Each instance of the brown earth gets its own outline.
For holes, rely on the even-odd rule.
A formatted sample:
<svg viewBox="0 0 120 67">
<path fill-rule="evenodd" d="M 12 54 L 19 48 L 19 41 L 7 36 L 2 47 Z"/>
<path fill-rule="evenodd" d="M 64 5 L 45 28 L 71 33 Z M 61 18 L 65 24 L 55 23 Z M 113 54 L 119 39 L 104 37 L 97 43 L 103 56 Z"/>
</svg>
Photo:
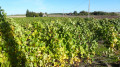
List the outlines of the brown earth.
<svg viewBox="0 0 120 67">
<path fill-rule="evenodd" d="M 17 18 L 22 17 L 27 17 L 25 16 L 6 16 L 12 18 L 17 17 L 15 18 L 19 17 Z"/>
<path fill-rule="evenodd" d="M 109 19 L 116 18 L 120 18 L 120 16 L 106 16 L 108 15 L 101 16 L 103 15 L 95 16 L 93 15 L 89 17 L 91 17 L 97 18 L 98 19 L 109 18 Z M 76 16 L 64 15 L 65 16 L 61 15 L 50 15 L 47 17 L 78 17 L 85 18 L 89 16 Z"/>
<path fill-rule="evenodd" d="M 109 19 L 116 18 L 120 18 L 120 16 L 109 16 L 105 15 L 107 16 L 103 15 L 105 16 L 99 15 L 100 16 L 95 16 L 94 17 L 93 15 L 89 17 L 93 17 L 98 19 L 109 18 Z M 76 16 L 66 15 L 62 16 L 64 15 L 48 15 L 48 17 L 78 17 L 85 18 L 89 16 Z M 23 17 L 27 17 L 25 16 L 7 16 L 10 17 L 14 18 L 17 17 L 15 18 Z"/>
</svg>

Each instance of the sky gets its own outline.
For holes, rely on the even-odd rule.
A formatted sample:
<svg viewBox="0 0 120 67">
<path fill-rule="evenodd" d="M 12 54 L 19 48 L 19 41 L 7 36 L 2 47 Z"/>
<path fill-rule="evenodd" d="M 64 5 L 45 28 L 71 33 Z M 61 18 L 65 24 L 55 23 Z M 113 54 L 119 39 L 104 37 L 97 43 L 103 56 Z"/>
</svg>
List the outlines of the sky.
<svg viewBox="0 0 120 67">
<path fill-rule="evenodd" d="M 75 11 L 79 12 L 85 10 L 83 11 L 88 11 L 88 8 L 89 0 L 0 0 L 0 5 L 2 8 L 3 9 L 4 9 L 7 14 L 8 15 L 23 14 L 25 14 L 27 9 L 30 11 L 39 12 L 55 13 L 67 13 Z M 120 12 L 120 0 L 90 0 L 90 12 L 97 11 L 113 12 Z"/>
</svg>

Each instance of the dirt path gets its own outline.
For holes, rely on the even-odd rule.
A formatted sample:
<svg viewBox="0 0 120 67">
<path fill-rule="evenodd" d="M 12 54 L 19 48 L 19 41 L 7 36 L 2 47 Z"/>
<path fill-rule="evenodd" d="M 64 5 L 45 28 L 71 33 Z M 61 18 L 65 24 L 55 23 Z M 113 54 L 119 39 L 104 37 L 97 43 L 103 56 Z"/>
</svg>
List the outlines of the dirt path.
<svg viewBox="0 0 120 67">
<path fill-rule="evenodd" d="M 27 17 L 25 16 L 6 16 L 9 17 L 19 17 L 17 18 L 22 17 Z"/>
</svg>

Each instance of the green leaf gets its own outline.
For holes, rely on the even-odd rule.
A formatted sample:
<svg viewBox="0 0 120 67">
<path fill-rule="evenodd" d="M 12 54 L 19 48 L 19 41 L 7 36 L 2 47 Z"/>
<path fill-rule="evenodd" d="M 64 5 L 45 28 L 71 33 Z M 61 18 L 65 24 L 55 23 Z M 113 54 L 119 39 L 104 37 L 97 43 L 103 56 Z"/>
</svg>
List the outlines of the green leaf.
<svg viewBox="0 0 120 67">
<path fill-rule="evenodd" d="M 34 57 L 32 56 L 30 56 L 30 60 L 33 61 L 34 61 Z"/>
</svg>

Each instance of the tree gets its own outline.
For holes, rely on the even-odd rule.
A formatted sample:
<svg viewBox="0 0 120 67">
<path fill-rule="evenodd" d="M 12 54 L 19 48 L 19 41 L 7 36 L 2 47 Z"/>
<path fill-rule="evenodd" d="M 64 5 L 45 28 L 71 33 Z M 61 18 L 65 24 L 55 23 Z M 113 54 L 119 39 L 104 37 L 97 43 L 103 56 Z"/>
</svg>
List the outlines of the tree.
<svg viewBox="0 0 120 67">
<path fill-rule="evenodd" d="M 28 8 L 26 12 L 26 17 L 27 17 L 31 16 L 28 14 L 30 14 Z"/>
<path fill-rule="evenodd" d="M 82 11 L 78 14 L 81 15 L 88 15 L 88 12 L 84 11 Z"/>
<path fill-rule="evenodd" d="M 5 23 L 6 19 L 6 12 L 5 14 L 3 8 L 2 10 L 0 6 L 0 8 L 0 21 L 4 21 Z"/>
<path fill-rule="evenodd" d="M 2 14 L 1 12 L 2 10 L 0 6 L 0 18 Z"/>
<path fill-rule="evenodd" d="M 44 13 L 47 15 L 47 12 Z"/>
<path fill-rule="evenodd" d="M 94 15 L 109 15 L 109 13 L 101 11 L 95 11 L 90 14 Z"/>
<path fill-rule="evenodd" d="M 32 12 L 27 9 L 26 13 L 26 17 L 43 17 L 43 13 L 41 11 L 40 13 Z"/>
<path fill-rule="evenodd" d="M 74 15 L 78 15 L 77 11 L 74 11 L 73 13 Z"/>
<path fill-rule="evenodd" d="M 41 11 L 39 14 L 40 17 L 43 17 L 43 13 Z"/>
<path fill-rule="evenodd" d="M 110 15 L 114 16 L 119 15 L 117 13 L 113 12 L 111 12 Z"/>
<path fill-rule="evenodd" d="M 48 16 L 47 12 L 45 12 L 45 15 Z"/>
<path fill-rule="evenodd" d="M 39 14 L 37 13 L 32 14 L 35 16 L 33 17 L 39 17 Z"/>
</svg>

